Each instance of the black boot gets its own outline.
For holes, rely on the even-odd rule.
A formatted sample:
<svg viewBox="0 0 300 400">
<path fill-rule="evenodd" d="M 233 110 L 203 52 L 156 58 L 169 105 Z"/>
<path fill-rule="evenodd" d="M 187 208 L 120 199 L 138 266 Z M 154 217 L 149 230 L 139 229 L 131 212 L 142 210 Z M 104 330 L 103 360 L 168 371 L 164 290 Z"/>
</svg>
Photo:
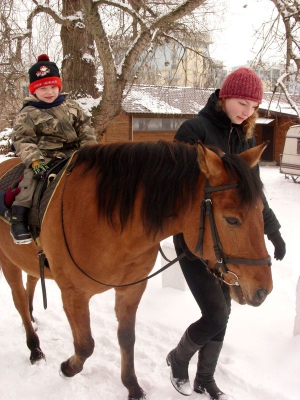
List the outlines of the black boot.
<svg viewBox="0 0 300 400">
<path fill-rule="evenodd" d="M 188 370 L 189 362 L 192 357 L 202 346 L 197 344 L 193 342 L 189 336 L 187 330 L 182 337 L 176 348 L 171 351 L 168 355 L 166 360 L 168 365 L 171 367 L 170 378 L 171 382 L 176 390 L 183 395 L 188 396 L 192 394 L 192 390 L 189 379 Z"/>
<path fill-rule="evenodd" d="M 10 233 L 12 237 L 15 244 L 28 244 L 32 242 L 32 237 L 29 231 L 28 226 L 28 216 L 29 208 L 20 206 L 12 206 L 11 225 L 11 229 Z"/>
<path fill-rule="evenodd" d="M 218 360 L 220 352 L 222 348 L 223 342 L 211 341 L 204 345 L 199 352 L 199 356 L 198 361 L 196 377 L 194 383 L 194 391 L 198 393 L 203 393 L 209 396 L 210 400 L 227 400 L 230 398 L 220 390 L 217 386 L 214 379 L 214 374 Z"/>
</svg>

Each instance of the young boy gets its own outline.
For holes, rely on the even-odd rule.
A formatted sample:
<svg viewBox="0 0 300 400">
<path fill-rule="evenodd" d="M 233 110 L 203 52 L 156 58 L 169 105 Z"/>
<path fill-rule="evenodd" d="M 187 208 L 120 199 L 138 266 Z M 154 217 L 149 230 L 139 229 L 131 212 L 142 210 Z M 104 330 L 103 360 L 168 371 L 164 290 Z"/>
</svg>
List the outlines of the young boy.
<svg viewBox="0 0 300 400">
<path fill-rule="evenodd" d="M 53 157 L 68 158 L 80 147 L 87 144 L 97 144 L 90 119 L 76 102 L 67 98 L 66 94 L 61 94 L 62 85 L 58 67 L 54 62 L 50 62 L 49 57 L 45 54 L 41 54 L 36 62 L 29 70 L 29 87 L 30 95 L 25 98 L 23 107 L 17 116 L 12 134 L 12 138 L 17 154 L 25 165 L 24 178 L 19 184 L 20 192 L 16 197 L 12 207 L 12 215 L 11 236 L 16 244 L 27 244 L 32 242 L 32 238 L 28 228 L 28 215 L 37 181 L 34 177 L 48 170 L 47 164 Z"/>
</svg>

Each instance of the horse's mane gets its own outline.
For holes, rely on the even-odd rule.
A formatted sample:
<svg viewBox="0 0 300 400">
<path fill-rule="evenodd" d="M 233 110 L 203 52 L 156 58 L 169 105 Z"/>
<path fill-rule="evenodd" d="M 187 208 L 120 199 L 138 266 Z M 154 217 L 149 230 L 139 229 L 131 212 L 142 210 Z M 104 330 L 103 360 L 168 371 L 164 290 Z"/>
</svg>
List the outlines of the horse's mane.
<svg viewBox="0 0 300 400">
<path fill-rule="evenodd" d="M 183 144 L 161 141 L 157 142 L 124 142 L 82 147 L 78 152 L 76 164 L 84 164 L 84 173 L 93 170 L 97 176 L 97 189 L 98 209 L 100 214 L 105 215 L 109 223 L 113 225 L 113 214 L 119 208 L 119 216 L 122 229 L 132 214 L 137 191 L 143 192 L 142 203 L 142 217 L 145 230 L 148 235 L 152 232 L 154 235 L 161 230 L 166 219 L 176 215 L 178 210 L 188 206 L 195 193 L 194 187 L 198 180 L 200 172 L 197 156 L 196 147 Z M 240 157 L 232 155 L 227 155 L 221 158 L 230 175 L 238 177 L 238 183 L 240 184 L 241 202 L 251 203 L 258 195 L 261 188 L 259 179 Z"/>
</svg>

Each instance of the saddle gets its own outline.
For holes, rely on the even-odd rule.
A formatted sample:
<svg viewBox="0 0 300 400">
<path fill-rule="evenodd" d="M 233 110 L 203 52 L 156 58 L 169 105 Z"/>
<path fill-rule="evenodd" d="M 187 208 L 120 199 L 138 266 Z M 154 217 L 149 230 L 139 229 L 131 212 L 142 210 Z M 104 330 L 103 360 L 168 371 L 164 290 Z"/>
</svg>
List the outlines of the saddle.
<svg viewBox="0 0 300 400">
<path fill-rule="evenodd" d="M 30 231 L 34 240 L 38 238 L 40 231 L 42 222 L 47 206 L 56 187 L 60 177 L 64 171 L 69 158 L 54 158 L 47 164 L 49 168 L 43 176 L 43 177 L 39 179 L 33 196 L 32 206 L 29 212 L 28 219 L 28 223 Z M 25 165 L 21 163 L 8 170 L 0 180 L 0 191 L 5 191 L 12 186 L 16 187 L 19 181 L 20 177 L 22 177 L 25 169 Z M 11 223 L 11 208 L 1 216 L 9 223 Z"/>
</svg>

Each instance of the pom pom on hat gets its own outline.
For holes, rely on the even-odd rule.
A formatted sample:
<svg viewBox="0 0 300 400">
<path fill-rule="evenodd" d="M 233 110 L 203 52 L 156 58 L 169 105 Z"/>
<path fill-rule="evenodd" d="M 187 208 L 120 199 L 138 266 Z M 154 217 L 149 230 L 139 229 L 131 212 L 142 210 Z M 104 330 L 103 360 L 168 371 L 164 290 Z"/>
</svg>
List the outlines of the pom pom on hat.
<svg viewBox="0 0 300 400">
<path fill-rule="evenodd" d="M 37 89 L 44 86 L 57 86 L 61 91 L 62 85 L 59 70 L 56 64 L 50 61 L 48 54 L 42 54 L 38 56 L 37 63 L 32 66 L 28 71 L 29 75 L 29 79 L 30 83 L 28 87 L 31 94 L 34 94 Z"/>
<path fill-rule="evenodd" d="M 219 98 L 239 98 L 249 100 L 256 102 L 261 103 L 263 98 L 263 85 L 261 80 L 257 74 L 251 69 L 242 67 L 234 71 L 228 75 L 224 82 L 222 86 L 219 94 Z"/>
<path fill-rule="evenodd" d="M 50 61 L 49 56 L 46 54 L 40 54 L 42 55 L 38 56 L 37 62 L 44 61 Z"/>
</svg>

